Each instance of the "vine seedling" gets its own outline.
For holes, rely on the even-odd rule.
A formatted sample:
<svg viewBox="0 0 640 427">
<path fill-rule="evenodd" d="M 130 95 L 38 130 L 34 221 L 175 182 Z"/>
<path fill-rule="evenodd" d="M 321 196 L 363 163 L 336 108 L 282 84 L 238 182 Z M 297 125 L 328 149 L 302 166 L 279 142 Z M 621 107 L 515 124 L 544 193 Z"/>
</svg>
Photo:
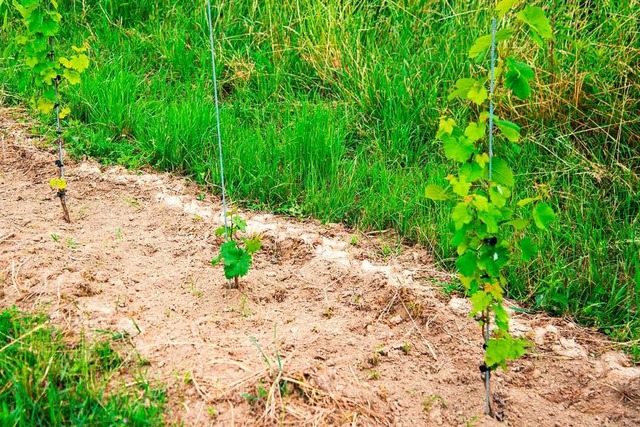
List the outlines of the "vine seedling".
<svg viewBox="0 0 640 427">
<path fill-rule="evenodd" d="M 54 110 L 56 115 L 56 128 L 59 157 L 55 163 L 58 169 L 58 177 L 50 180 L 51 187 L 57 191 L 57 195 L 61 202 L 64 220 L 70 223 L 70 218 L 66 203 L 66 197 L 67 185 L 64 174 L 63 153 L 63 144 L 61 122 L 71 111 L 68 106 L 61 106 L 60 93 L 63 89 L 63 84 L 76 85 L 82 81 L 80 75 L 89 67 L 89 58 L 85 53 L 88 48 L 84 45 L 80 47 L 72 46 L 73 53 L 68 57 L 61 56 L 56 59 L 54 49 L 54 42 L 59 33 L 62 16 L 58 11 L 58 2 L 54 0 L 14 0 L 12 4 L 20 15 L 25 28 L 22 34 L 15 39 L 16 44 L 21 47 L 24 63 L 31 69 L 35 91 L 34 96 L 31 100 L 32 106 L 43 114 L 49 114 Z"/>
<path fill-rule="evenodd" d="M 233 279 L 235 288 L 239 287 L 239 277 L 245 276 L 250 269 L 253 261 L 253 255 L 263 246 L 259 235 L 255 235 L 250 238 L 242 237 L 240 239 L 236 236 L 237 232 L 245 233 L 247 224 L 245 220 L 234 212 L 227 213 L 230 220 L 230 226 L 222 226 L 215 231 L 215 236 L 220 236 L 225 235 L 227 239 L 225 243 L 221 245 L 219 255 L 211 261 L 213 266 L 217 265 L 220 261 L 223 261 L 225 278 L 229 280 Z"/>
<path fill-rule="evenodd" d="M 456 203 L 451 215 L 453 234 L 451 244 L 456 248 L 458 256 L 456 263 L 461 281 L 471 302 L 471 315 L 480 321 L 484 340 L 485 359 L 480 368 L 486 389 L 485 410 L 488 415 L 492 415 L 490 384 L 491 372 L 499 366 L 506 370 L 507 362 L 523 356 L 531 345 L 530 341 L 512 336 L 509 331 L 509 314 L 504 306 L 503 298 L 507 284 L 507 268 L 515 262 L 529 262 L 536 256 L 537 248 L 532 240 L 524 234 L 531 224 L 544 231 L 555 218 L 554 210 L 539 195 L 513 202 L 514 173 L 503 158 L 493 157 L 494 125 L 499 129 L 498 140 L 511 145 L 513 152 L 520 153 L 520 126 L 494 115 L 495 104 L 512 96 L 525 100 L 531 93 L 530 81 L 535 77 L 534 70 L 522 60 L 497 49 L 497 45 L 513 38 L 517 30 L 527 33 L 539 45 L 552 38 L 551 26 L 542 8 L 527 5 L 515 15 L 516 19 L 511 27 L 507 26 L 511 12 L 518 0 L 502 0 L 496 5 L 491 34 L 478 38 L 469 50 L 469 58 L 480 62 L 489 53 L 491 64 L 488 75 L 477 78 L 460 78 L 448 100 L 459 98 L 471 106 L 463 111 L 476 112 L 478 118 L 469 120 L 464 126 L 448 115 L 441 117 L 436 137 L 443 142 L 445 156 L 459 167 L 457 174 L 447 176 L 448 186 L 430 185 L 426 187 L 426 197 L 435 200 L 452 200 Z M 496 31 L 497 19 L 506 25 Z M 492 319 L 496 326 L 494 330 L 490 328 Z"/>
</svg>

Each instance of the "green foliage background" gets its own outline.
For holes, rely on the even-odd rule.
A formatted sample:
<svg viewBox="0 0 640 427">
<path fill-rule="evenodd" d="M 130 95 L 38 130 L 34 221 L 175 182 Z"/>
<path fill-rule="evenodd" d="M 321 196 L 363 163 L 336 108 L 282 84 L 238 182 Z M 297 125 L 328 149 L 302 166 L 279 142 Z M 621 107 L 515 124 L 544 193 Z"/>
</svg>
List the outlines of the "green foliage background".
<svg viewBox="0 0 640 427">
<path fill-rule="evenodd" d="M 365 229 L 395 229 L 406 239 L 432 247 L 443 265 L 453 269 L 446 208 L 425 200 L 424 186 L 441 182 L 451 171 L 435 138 L 438 117 L 444 113 L 448 88 L 469 70 L 468 48 L 478 36 L 489 33 L 489 16 L 481 0 L 341 0 L 280 2 L 239 0 L 218 2 L 214 15 L 222 99 L 222 125 L 230 196 L 248 206 L 309 215 L 329 221 L 341 221 Z M 537 65 L 534 99 L 524 102 L 514 98 L 498 115 L 521 125 L 525 139 L 520 153 L 507 146 L 496 147 L 500 156 L 513 166 L 518 199 L 545 191 L 559 218 L 537 242 L 543 255 L 521 266 L 509 276 L 511 296 L 527 301 L 530 306 L 572 315 L 625 341 L 639 337 L 640 261 L 638 236 L 640 152 L 639 1 L 552 0 L 528 2 L 545 7 L 552 21 L 556 41 L 548 49 L 517 52 Z M 65 94 L 71 109 L 68 149 L 134 167 L 145 164 L 185 173 L 215 189 L 218 178 L 209 55 L 204 2 L 140 0 L 135 2 L 86 0 L 59 2 L 64 19 L 58 44 L 68 47 L 88 39 L 92 63 L 78 91 Z M 17 61 L 20 48 L 12 43 L 17 26 L 1 4 L 0 16 L 6 16 L 0 35 L 0 96 L 5 105 L 20 104 L 30 97 L 28 69 Z M 510 48 L 519 51 L 517 40 Z"/>
</svg>

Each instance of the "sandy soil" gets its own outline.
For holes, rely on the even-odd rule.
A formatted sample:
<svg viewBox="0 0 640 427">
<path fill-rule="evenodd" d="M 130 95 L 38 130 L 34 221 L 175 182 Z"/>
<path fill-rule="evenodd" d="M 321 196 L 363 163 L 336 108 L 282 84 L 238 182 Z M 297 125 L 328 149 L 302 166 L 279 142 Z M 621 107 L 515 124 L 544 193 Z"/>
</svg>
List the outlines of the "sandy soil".
<svg viewBox="0 0 640 427">
<path fill-rule="evenodd" d="M 428 252 L 420 247 L 397 246 L 392 236 L 359 234 L 337 225 L 325 225 L 257 212 L 243 212 L 251 233 L 262 233 L 265 246 L 238 290 L 227 289 L 221 268 L 209 265 L 222 241 L 213 234 L 221 219 L 220 202 L 207 194 L 202 201 L 198 187 L 179 177 L 100 166 L 93 161 L 67 162 L 71 224 L 63 223 L 59 202 L 47 181 L 55 175 L 55 153 L 32 136 L 17 110 L 0 110 L 0 306 L 16 305 L 25 310 L 45 312 L 71 336 L 107 330 L 128 334 L 140 357 L 148 360 L 147 376 L 166 385 L 171 402 L 170 420 L 189 426 L 219 425 L 566 426 L 640 426 L 640 367 L 636 367 L 603 336 L 562 319 L 513 312 L 513 330 L 536 341 L 535 351 L 494 376 L 495 403 L 503 422 L 483 416 L 484 389 L 478 368 L 482 355 L 479 327 L 469 318 L 466 300 L 443 293 L 441 284 L 452 281 L 451 275 L 434 269 Z"/>
</svg>

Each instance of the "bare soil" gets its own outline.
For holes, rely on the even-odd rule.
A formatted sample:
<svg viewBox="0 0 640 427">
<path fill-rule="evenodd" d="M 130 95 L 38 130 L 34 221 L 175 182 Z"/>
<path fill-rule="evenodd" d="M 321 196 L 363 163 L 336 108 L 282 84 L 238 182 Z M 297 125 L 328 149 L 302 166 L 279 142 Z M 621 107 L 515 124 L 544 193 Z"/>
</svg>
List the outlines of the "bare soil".
<svg viewBox="0 0 640 427">
<path fill-rule="evenodd" d="M 228 289 L 221 268 L 209 265 L 222 241 L 212 233 L 221 223 L 221 203 L 184 178 L 150 172 L 130 172 L 118 167 L 104 167 L 93 161 L 67 161 L 68 202 L 72 223 L 63 222 L 60 204 L 48 181 L 56 175 L 55 151 L 33 135 L 17 110 L 0 110 L 0 305 L 49 313 L 53 323 L 64 328 L 71 337 L 108 331 L 126 334 L 135 347 L 131 360 L 147 360 L 146 377 L 166 387 L 171 404 L 168 420 L 190 426 L 220 425 L 507 426 L 640 426 L 640 369 L 600 333 L 574 325 L 570 320 L 513 312 L 512 331 L 530 337 L 537 345 L 532 353 L 493 375 L 494 404 L 502 421 L 484 416 L 484 388 L 478 368 L 483 356 L 479 326 L 469 317 L 467 300 L 443 292 L 443 285 L 454 280 L 450 274 L 436 270 L 426 249 L 398 244 L 392 235 L 364 235 L 333 224 L 326 225 L 258 212 L 241 212 L 248 221 L 248 232 L 263 235 L 264 247 L 256 256 L 253 270 L 240 281 L 241 289 Z"/>
</svg>

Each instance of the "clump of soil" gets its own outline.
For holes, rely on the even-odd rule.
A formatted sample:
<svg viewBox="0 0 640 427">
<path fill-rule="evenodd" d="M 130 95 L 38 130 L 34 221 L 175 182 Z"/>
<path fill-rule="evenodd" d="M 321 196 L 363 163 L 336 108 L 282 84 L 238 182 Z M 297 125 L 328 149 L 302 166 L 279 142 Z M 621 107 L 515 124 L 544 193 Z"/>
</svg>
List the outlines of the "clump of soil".
<svg viewBox="0 0 640 427">
<path fill-rule="evenodd" d="M 483 416 L 483 386 L 478 369 L 483 357 L 479 328 L 469 316 L 466 299 L 445 296 L 439 289 L 453 277 L 434 268 L 428 252 L 419 247 L 401 247 L 399 253 L 387 254 L 383 238 L 357 234 L 338 225 L 325 225 L 263 213 L 243 212 L 250 232 L 263 234 L 265 246 L 238 290 L 228 290 L 221 269 L 209 265 L 221 242 L 213 233 L 221 221 L 220 201 L 210 195 L 201 200 L 201 190 L 183 178 L 150 172 L 132 173 L 118 167 L 103 167 L 92 161 L 67 162 L 70 225 L 62 221 L 60 204 L 47 183 L 55 174 L 55 155 L 15 119 L 19 112 L 5 109 L 0 114 L 0 301 L 3 306 L 15 305 L 27 311 L 43 311 L 71 334 L 110 330 L 127 334 L 141 357 L 149 362 L 147 377 L 166 384 L 172 408 L 168 419 L 190 425 L 278 425 L 631 426 L 640 424 L 640 371 L 602 335 L 561 319 L 513 313 L 512 330 L 535 341 L 535 351 L 494 376 L 495 403 L 503 422 Z"/>
</svg>

